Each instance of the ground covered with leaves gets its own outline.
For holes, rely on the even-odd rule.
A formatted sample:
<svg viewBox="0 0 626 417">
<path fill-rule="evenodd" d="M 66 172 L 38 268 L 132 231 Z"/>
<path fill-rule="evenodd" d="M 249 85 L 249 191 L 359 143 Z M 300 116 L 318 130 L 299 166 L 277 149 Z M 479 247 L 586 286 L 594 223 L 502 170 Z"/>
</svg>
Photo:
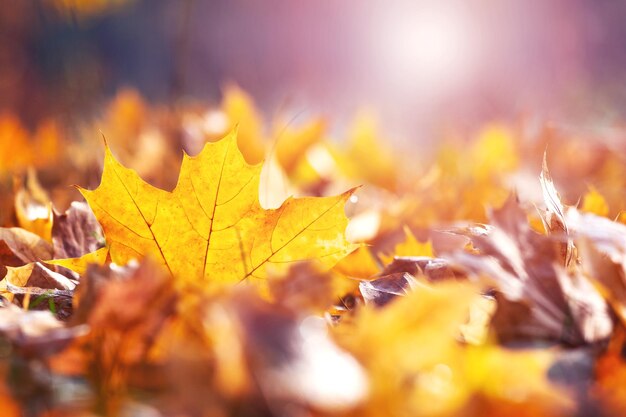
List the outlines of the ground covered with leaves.
<svg viewBox="0 0 626 417">
<path fill-rule="evenodd" d="M 573 131 L 529 121 L 515 125 L 492 124 L 470 137 L 447 134 L 431 154 L 395 150 L 369 115 L 359 115 L 341 138 L 330 135 L 329 120 L 318 118 L 292 123 L 281 116 L 264 121 L 245 92 L 231 86 L 218 107 L 189 103 L 173 108 L 150 106 L 134 91 L 121 91 L 98 120 L 86 121 L 73 130 L 52 119 L 31 132 L 10 114 L 0 115 L 0 293 L 0 410 L 2 416 L 525 416 L 620 416 L 626 408 L 624 345 L 626 314 L 626 207 L 626 131 L 618 126 L 596 131 Z"/>
</svg>

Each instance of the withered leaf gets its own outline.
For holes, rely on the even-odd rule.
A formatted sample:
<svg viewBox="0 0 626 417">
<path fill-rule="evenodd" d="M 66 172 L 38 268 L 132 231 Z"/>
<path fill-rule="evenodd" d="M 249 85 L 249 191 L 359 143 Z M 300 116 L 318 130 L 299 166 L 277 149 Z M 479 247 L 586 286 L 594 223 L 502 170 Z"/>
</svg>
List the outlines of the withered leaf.
<svg viewBox="0 0 626 417">
<path fill-rule="evenodd" d="M 23 356 L 40 358 L 56 352 L 64 348 L 73 338 L 86 333 L 88 326 L 76 326 L 68 327 L 63 323 L 55 318 L 49 311 L 28 311 L 9 304 L 0 308 L 0 333 L 9 339 Z"/>
<path fill-rule="evenodd" d="M 346 410 L 352 408 L 363 400 L 367 390 L 366 377 L 362 368 L 354 358 L 334 343 L 327 333 L 327 325 L 322 318 L 313 316 L 302 317 L 298 312 L 283 308 L 277 308 L 253 295 L 242 291 L 232 298 L 232 306 L 228 310 L 234 313 L 234 319 L 243 330 L 244 348 L 254 374 L 258 375 L 262 390 L 275 405 L 287 402 L 293 402 L 314 407 L 316 409 L 328 411 Z"/>
<path fill-rule="evenodd" d="M 71 297 L 77 283 L 61 274 L 60 274 L 49 269 L 40 262 L 35 262 L 19 267 L 8 267 L 6 276 L 5 277 L 7 289 L 14 294 L 26 294 L 28 293 L 36 295 L 49 294 L 62 295 Z"/>
<path fill-rule="evenodd" d="M 576 246 L 580 254 L 582 270 L 601 292 L 611 305 L 622 323 L 626 323 L 626 226 L 606 218 L 589 213 L 581 213 L 574 209 L 570 209 L 567 213 L 567 220 L 570 224 L 574 232 Z"/>
<path fill-rule="evenodd" d="M 92 265 L 81 279 L 81 284 L 78 288 L 76 298 L 77 307 L 71 322 L 76 325 L 88 325 L 91 331 L 71 346 L 69 350 L 63 353 L 68 358 L 72 358 L 78 365 L 81 374 L 89 373 L 94 379 L 94 384 L 112 396 L 120 390 L 131 385 L 144 389 L 162 387 L 167 383 L 162 369 L 151 372 L 158 368 L 157 360 L 149 355 L 159 337 L 166 322 L 174 315 L 176 295 L 171 288 L 171 280 L 161 269 L 148 262 L 143 264 L 120 268 L 103 267 Z M 59 370 L 70 373 L 75 373 L 77 369 L 65 369 L 68 361 L 57 360 L 56 366 Z"/>
<path fill-rule="evenodd" d="M 6 266 L 11 266 L 15 267 L 42 260 L 51 259 L 53 255 L 53 250 L 51 244 L 35 234 L 19 228 L 0 228 L 0 276 L 4 276 L 6 272 Z"/>
<path fill-rule="evenodd" d="M 542 217 L 546 231 L 550 233 L 558 231 L 565 235 L 566 241 L 561 244 L 561 249 L 564 265 L 569 266 L 573 259 L 574 255 L 574 247 L 569 234 L 569 230 L 565 218 L 564 207 L 559 194 L 555 187 L 547 166 L 547 153 L 544 153 L 542 167 L 542 171 L 540 175 L 540 182 L 544 201 L 547 207 L 546 211 Z"/>
<path fill-rule="evenodd" d="M 7 273 L 4 280 L 0 283 L 2 289 L 7 292 L 3 294 L 7 299 L 13 300 L 17 296 L 25 296 L 30 297 L 28 302 L 23 301 L 24 307 L 27 308 L 50 309 L 54 310 L 58 318 L 68 319 L 72 312 L 72 296 L 76 285 L 75 281 L 57 272 L 53 271 L 46 266 L 39 262 L 35 262 L 19 267 L 7 267 Z M 54 303 L 54 307 L 50 307 L 50 303 Z M 25 298 L 20 298 L 20 300 L 25 300 Z"/>
<path fill-rule="evenodd" d="M 455 277 L 455 273 L 446 260 L 441 258 L 436 258 L 425 256 L 396 256 L 391 263 L 384 268 L 379 275 L 382 277 L 392 274 L 405 272 L 415 276 L 422 275 L 430 281 L 435 281 Z"/>
<path fill-rule="evenodd" d="M 526 215 L 514 196 L 509 198 L 503 207 L 491 212 L 491 227 L 475 234 L 474 229 L 465 229 L 458 232 L 468 236 L 479 253 L 458 252 L 450 256 L 453 262 L 474 278 L 487 277 L 493 280 L 497 291 L 502 295 L 497 297 L 498 307 L 493 322 L 500 337 L 507 339 L 523 337 L 547 338 L 574 344 L 597 341 L 607 337 L 612 329 L 611 319 L 606 304 L 596 291 L 585 283 L 584 277 L 578 275 L 570 277 L 560 264 L 557 248 L 560 242 L 534 232 L 529 226 Z M 580 292 L 587 293 L 587 297 L 580 297 Z"/>
<path fill-rule="evenodd" d="M 398 272 L 399 273 L 393 273 L 371 281 L 362 281 L 359 285 L 359 289 L 366 303 L 371 303 L 380 307 L 384 306 L 396 297 L 405 295 L 412 290 L 416 286 L 420 284 L 411 274 Z"/>
<path fill-rule="evenodd" d="M 87 204 L 83 202 L 72 202 L 70 208 L 64 213 L 60 214 L 55 211 L 53 215 L 52 240 L 54 251 L 55 259 L 77 258 L 91 252 L 94 252 L 103 246 L 104 239 L 101 228 L 96 218 Z"/>
<path fill-rule="evenodd" d="M 377 279 L 362 281 L 359 285 L 359 289 L 366 303 L 372 303 L 377 306 L 384 306 L 393 299 L 398 296 L 403 296 L 407 294 L 418 286 L 424 286 L 425 282 L 419 280 L 424 279 L 428 282 L 435 282 L 454 278 L 455 274 L 447 261 L 440 258 L 434 258 L 426 256 L 396 256 L 391 263 L 384 268 L 378 275 Z"/>
</svg>

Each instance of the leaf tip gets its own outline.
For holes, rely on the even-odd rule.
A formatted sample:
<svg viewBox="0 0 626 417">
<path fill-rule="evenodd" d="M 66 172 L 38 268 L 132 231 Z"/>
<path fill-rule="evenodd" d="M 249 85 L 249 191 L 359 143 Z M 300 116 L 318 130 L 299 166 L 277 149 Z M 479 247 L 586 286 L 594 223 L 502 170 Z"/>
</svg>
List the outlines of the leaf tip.
<svg viewBox="0 0 626 417">
<path fill-rule="evenodd" d="M 81 195 L 87 199 L 87 196 L 91 194 L 92 192 L 92 191 L 82 187 L 78 185 L 72 185 Z"/>
<path fill-rule="evenodd" d="M 228 132 L 228 136 L 232 136 L 237 137 L 239 129 L 239 122 L 236 122 L 232 127 L 229 133 Z"/>
<path fill-rule="evenodd" d="M 103 132 L 103 131 L 99 129 L 99 131 L 101 135 L 103 142 L 104 145 L 106 150 L 110 149 L 109 148 L 109 147 L 106 137 Z"/>
<path fill-rule="evenodd" d="M 341 197 L 346 200 L 350 198 L 353 194 L 361 188 L 364 186 L 362 185 L 358 185 L 356 186 L 351 188 L 341 194 Z"/>
</svg>

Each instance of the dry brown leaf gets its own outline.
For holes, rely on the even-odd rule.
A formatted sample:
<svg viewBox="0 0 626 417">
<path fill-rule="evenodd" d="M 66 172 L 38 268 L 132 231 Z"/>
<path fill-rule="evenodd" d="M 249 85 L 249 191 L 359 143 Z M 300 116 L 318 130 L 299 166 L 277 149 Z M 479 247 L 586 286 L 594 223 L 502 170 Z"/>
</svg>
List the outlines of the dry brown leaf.
<svg viewBox="0 0 626 417">
<path fill-rule="evenodd" d="M 5 305 L 0 310 L 0 334 L 8 338 L 23 356 L 41 359 L 65 348 L 72 339 L 85 334 L 88 330 L 87 326 L 75 326 L 69 327 L 55 318 L 49 311 L 27 311 L 12 305 Z"/>
<path fill-rule="evenodd" d="M 4 276 L 6 266 L 18 267 L 29 263 L 43 260 L 52 259 L 53 255 L 52 245 L 40 237 L 23 229 L 17 228 L 0 228 L 0 275 Z"/>
<path fill-rule="evenodd" d="M 55 212 L 54 217 L 52 231 L 52 241 L 54 249 L 54 255 L 56 259 L 71 258 L 77 258 L 99 249 L 103 246 L 104 240 L 102 230 L 97 220 L 91 210 L 85 202 L 72 202 L 71 206 L 65 213 L 59 214 Z"/>
<path fill-rule="evenodd" d="M 582 269 L 586 276 L 609 302 L 624 325 L 626 321 L 626 225 L 589 213 L 581 213 L 574 209 L 570 209 L 567 213 L 567 220 L 574 232 L 575 240 L 580 256 Z"/>
<path fill-rule="evenodd" d="M 502 294 L 497 297 L 498 309 L 494 317 L 494 325 L 500 337 L 504 339 L 526 337 L 555 339 L 571 344 L 599 341 L 609 336 L 612 328 L 611 319 L 605 303 L 598 293 L 591 288 L 582 276 L 569 276 L 560 265 L 557 249 L 560 242 L 534 232 L 529 226 L 526 214 L 513 196 L 503 207 L 492 212 L 492 225 L 485 229 L 467 229 L 459 232 L 469 236 L 478 254 L 459 252 L 451 256 L 455 264 L 463 268 L 472 277 L 493 279 L 496 290 Z M 579 293 L 586 293 L 587 297 L 581 298 Z"/>
<path fill-rule="evenodd" d="M 573 243 L 569 235 L 569 230 L 566 222 L 564 213 L 565 209 L 551 177 L 547 165 L 547 151 L 543 158 L 542 171 L 540 175 L 540 180 L 543 196 L 547 209 L 543 217 L 545 230 L 550 233 L 557 231 L 563 233 L 566 240 L 562 245 L 562 255 L 565 266 L 569 266 L 574 259 L 574 248 Z"/>
</svg>

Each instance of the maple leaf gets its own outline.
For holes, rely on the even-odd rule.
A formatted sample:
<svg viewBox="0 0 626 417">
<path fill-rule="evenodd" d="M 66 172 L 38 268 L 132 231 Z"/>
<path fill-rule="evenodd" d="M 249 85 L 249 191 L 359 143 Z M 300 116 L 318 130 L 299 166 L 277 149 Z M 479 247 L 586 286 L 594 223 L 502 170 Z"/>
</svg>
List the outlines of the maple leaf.
<svg viewBox="0 0 626 417">
<path fill-rule="evenodd" d="M 15 214 L 19 224 L 22 228 L 40 236 L 48 242 L 52 241 L 51 233 L 53 221 L 52 208 L 52 204 L 47 194 L 38 181 L 34 170 L 32 168 L 28 170 L 25 184 L 20 177 L 14 178 L 15 200 Z"/>
<path fill-rule="evenodd" d="M 428 416 L 481 415 L 501 415 L 496 413 L 471 413 L 472 399 L 483 397 L 485 402 L 480 410 L 497 409 L 513 400 L 516 408 L 511 414 L 518 415 L 527 407 L 536 405 L 541 411 L 536 415 L 560 415 L 548 413 L 551 409 L 561 407 L 562 395 L 550 385 L 546 378 L 546 371 L 552 359 L 549 352 L 509 351 L 494 345 L 467 347 L 458 342 L 458 335 L 472 305 L 481 298 L 478 288 L 469 283 L 445 282 L 433 286 L 417 285 L 403 297 L 381 308 L 371 305 L 359 310 L 353 320 L 333 329 L 338 344 L 353 354 L 364 366 L 370 377 L 370 392 L 361 415 L 380 416 L 380 410 L 392 410 L 398 414 Z M 515 387 L 525 394 L 516 400 L 506 388 Z M 500 370 L 515 368 L 515 374 Z"/>
<path fill-rule="evenodd" d="M 609 207 L 603 195 L 593 186 L 589 186 L 587 193 L 583 197 L 581 211 L 595 214 L 599 216 L 608 216 L 609 212 Z"/>
<path fill-rule="evenodd" d="M 221 106 L 223 112 L 226 116 L 231 128 L 240 125 L 239 132 L 237 139 L 238 146 L 247 161 L 251 163 L 258 163 L 263 160 L 265 152 L 262 136 L 263 129 L 261 116 L 255 106 L 251 97 L 235 85 L 230 85 L 225 89 Z"/>
<path fill-rule="evenodd" d="M 289 126 L 289 122 L 277 123 L 275 129 L 277 138 L 276 149 L 276 155 L 278 161 L 288 175 L 293 176 L 297 171 L 299 166 L 307 156 L 307 152 L 310 148 L 319 143 L 322 139 L 326 129 L 326 122 L 322 119 L 315 119 L 300 127 L 294 128 Z"/>
<path fill-rule="evenodd" d="M 433 249 L 431 241 L 421 242 L 417 240 L 410 228 L 405 225 L 403 229 L 405 240 L 395 245 L 394 249 L 392 254 L 381 254 L 380 256 L 385 264 L 390 264 L 394 259 L 394 257 L 403 256 L 419 256 L 434 257 Z"/>
<path fill-rule="evenodd" d="M 350 190 L 338 196 L 319 198 L 289 198 L 276 210 L 265 210 L 259 205 L 258 194 L 261 165 L 248 165 L 237 147 L 237 134 L 233 131 L 222 140 L 207 144 L 197 156 L 184 156 L 177 185 L 171 193 L 152 186 L 141 179 L 136 172 L 121 165 L 107 146 L 101 184 L 93 191 L 80 189 L 104 229 L 112 260 L 119 264 L 148 255 L 166 267 L 179 283 L 204 284 L 210 282 L 235 283 L 251 278 L 266 279 L 269 266 L 278 271 L 293 261 L 315 260 L 329 268 L 354 248 L 343 235 L 348 221 L 344 211 L 344 204 L 354 190 Z"/>
<path fill-rule="evenodd" d="M 398 163 L 400 156 L 394 154 L 382 144 L 377 131 L 377 124 L 374 116 L 365 110 L 356 117 L 351 130 L 347 147 L 342 150 L 334 150 L 333 155 L 340 169 L 349 177 L 363 179 L 372 184 L 394 192 L 398 187 L 398 167 L 402 165 Z"/>
</svg>

